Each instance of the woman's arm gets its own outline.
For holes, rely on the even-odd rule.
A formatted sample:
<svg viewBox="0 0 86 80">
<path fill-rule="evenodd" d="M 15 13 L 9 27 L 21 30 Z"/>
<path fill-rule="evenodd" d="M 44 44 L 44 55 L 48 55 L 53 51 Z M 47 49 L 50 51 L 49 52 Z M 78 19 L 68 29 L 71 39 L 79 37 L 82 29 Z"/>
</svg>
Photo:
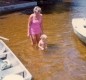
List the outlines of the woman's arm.
<svg viewBox="0 0 86 80">
<path fill-rule="evenodd" d="M 43 15 L 41 13 L 41 20 L 40 27 L 41 25 L 42 35 L 43 33 Z"/>
<path fill-rule="evenodd" d="M 27 36 L 31 35 L 30 34 L 30 30 L 32 22 L 32 14 L 31 14 L 28 20 L 28 28 L 27 33 L 28 31 Z"/>
</svg>

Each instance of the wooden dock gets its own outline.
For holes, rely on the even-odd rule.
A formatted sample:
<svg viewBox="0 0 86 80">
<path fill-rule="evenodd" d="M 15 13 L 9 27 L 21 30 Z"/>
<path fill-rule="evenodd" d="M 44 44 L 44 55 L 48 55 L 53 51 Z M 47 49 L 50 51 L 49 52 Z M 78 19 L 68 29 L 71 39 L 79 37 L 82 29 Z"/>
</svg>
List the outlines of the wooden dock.
<svg viewBox="0 0 86 80">
<path fill-rule="evenodd" d="M 11 11 L 21 10 L 20 9 L 31 7 L 34 6 L 38 5 L 37 4 L 37 2 L 35 0 L 34 2 L 30 2 L 26 3 L 16 4 L 5 6 L 1 6 L 0 9 L 0 13 Z"/>
</svg>

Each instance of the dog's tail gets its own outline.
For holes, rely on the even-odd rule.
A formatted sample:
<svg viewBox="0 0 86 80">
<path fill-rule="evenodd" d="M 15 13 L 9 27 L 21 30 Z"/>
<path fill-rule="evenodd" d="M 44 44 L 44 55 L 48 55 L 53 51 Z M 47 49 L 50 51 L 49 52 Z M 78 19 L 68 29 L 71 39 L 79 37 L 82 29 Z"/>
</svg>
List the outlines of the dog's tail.
<svg viewBox="0 0 86 80">
<path fill-rule="evenodd" d="M 10 39 L 0 36 L 0 39 L 7 40 L 8 40 Z"/>
</svg>

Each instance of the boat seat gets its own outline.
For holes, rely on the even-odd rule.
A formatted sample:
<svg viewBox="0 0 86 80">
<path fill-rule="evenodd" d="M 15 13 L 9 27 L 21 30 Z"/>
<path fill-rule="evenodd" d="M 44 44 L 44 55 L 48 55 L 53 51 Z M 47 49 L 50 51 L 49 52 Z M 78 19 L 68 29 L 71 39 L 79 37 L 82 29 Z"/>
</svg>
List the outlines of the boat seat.
<svg viewBox="0 0 86 80">
<path fill-rule="evenodd" d="M 7 53 L 1 53 L 0 55 L 0 59 L 6 59 L 7 57 Z"/>
<path fill-rule="evenodd" d="M 0 78 L 2 78 L 6 76 L 6 75 L 13 74 L 19 74 L 23 76 L 24 78 L 24 71 L 20 65 L 14 67 L 1 71 L 0 72 Z"/>
<path fill-rule="evenodd" d="M 0 54 L 4 52 L 5 52 L 6 48 L 4 47 L 0 49 Z"/>
</svg>

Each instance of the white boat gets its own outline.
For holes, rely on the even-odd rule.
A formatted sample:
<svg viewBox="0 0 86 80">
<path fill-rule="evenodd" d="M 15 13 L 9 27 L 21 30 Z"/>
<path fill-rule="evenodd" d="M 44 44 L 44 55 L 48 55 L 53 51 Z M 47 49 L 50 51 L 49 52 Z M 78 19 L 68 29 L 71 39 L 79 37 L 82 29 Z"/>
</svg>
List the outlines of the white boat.
<svg viewBox="0 0 86 80">
<path fill-rule="evenodd" d="M 73 19 L 72 20 L 72 24 L 74 32 L 79 38 L 79 39 L 85 43 L 86 43 L 86 18 L 75 18 Z"/>
<path fill-rule="evenodd" d="M 31 74 L 25 67 L 21 62 L 15 55 L 7 45 L 1 40 L 0 41 L 0 80 L 3 80 L 4 77 L 9 75 L 14 74 L 21 75 L 24 79 L 25 80 L 31 80 L 32 79 L 32 75 Z M 15 80 L 16 80 L 16 79 L 15 78 Z"/>
</svg>

